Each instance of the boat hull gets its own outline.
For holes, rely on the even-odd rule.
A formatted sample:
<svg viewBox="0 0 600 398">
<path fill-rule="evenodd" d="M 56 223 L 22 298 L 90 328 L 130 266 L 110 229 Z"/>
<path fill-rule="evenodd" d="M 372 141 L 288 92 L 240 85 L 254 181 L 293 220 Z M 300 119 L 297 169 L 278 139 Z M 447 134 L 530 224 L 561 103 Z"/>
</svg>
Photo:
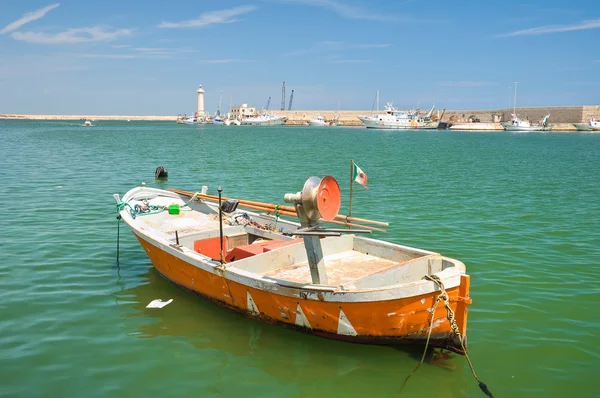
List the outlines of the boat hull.
<svg viewBox="0 0 600 398">
<path fill-rule="evenodd" d="M 239 123 L 242 125 L 255 126 L 264 126 L 281 125 L 285 122 L 284 121 L 283 119 L 271 119 L 269 120 L 243 120 Z"/>
<path fill-rule="evenodd" d="M 369 118 L 363 117 L 359 117 L 359 118 L 367 128 L 380 129 L 437 129 L 439 125 L 439 122 L 426 122 L 426 123 L 414 121 L 379 121 L 373 120 Z"/>
<path fill-rule="evenodd" d="M 224 307 L 268 323 L 278 324 L 327 338 L 365 344 L 393 345 L 408 344 L 425 344 L 431 319 L 431 310 L 440 291 L 414 295 L 407 295 L 402 292 L 390 292 L 385 300 L 372 299 L 382 292 L 364 293 L 365 300 L 359 300 L 349 292 L 335 292 L 321 291 L 310 287 L 296 288 L 279 285 L 268 287 L 260 282 L 235 278 L 229 270 L 217 267 L 206 269 L 196 265 L 175 248 L 157 243 L 132 228 L 134 233 L 158 272 L 173 283 L 192 291 Z M 461 342 L 452 331 L 441 302 L 435 313 L 430 345 L 463 354 Z M 458 327 L 464 342 L 466 337 L 467 308 L 470 303 L 469 292 L 470 279 L 468 275 L 462 274 L 458 285 L 447 289 L 450 305 L 454 311 Z"/>
<path fill-rule="evenodd" d="M 590 123 L 573 123 L 573 124 L 578 131 L 592 131 L 592 129 L 589 124 Z"/>
<path fill-rule="evenodd" d="M 508 124 L 503 124 L 503 126 L 506 131 L 523 132 L 527 132 L 546 131 L 551 131 L 551 127 L 535 126 L 515 126 Z"/>
</svg>

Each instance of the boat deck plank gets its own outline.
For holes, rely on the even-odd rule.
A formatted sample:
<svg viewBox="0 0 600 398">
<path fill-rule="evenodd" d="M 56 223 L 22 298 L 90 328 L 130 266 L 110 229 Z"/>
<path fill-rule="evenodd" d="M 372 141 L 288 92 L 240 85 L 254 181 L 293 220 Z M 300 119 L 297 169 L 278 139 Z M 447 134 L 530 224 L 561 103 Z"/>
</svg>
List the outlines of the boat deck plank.
<svg viewBox="0 0 600 398">
<path fill-rule="evenodd" d="M 352 250 L 351 250 L 325 256 L 325 266 L 328 279 L 328 285 L 334 286 L 347 285 L 365 276 L 399 265 L 399 263 L 389 260 Z M 263 274 L 264 276 L 294 282 L 311 284 L 312 280 L 307 260 L 306 262 L 297 263 Z"/>
<path fill-rule="evenodd" d="M 139 216 L 136 220 L 145 225 L 146 227 L 167 235 L 174 234 L 176 230 L 180 236 L 192 233 L 202 232 L 219 229 L 219 224 L 216 219 L 202 213 L 182 208 L 179 214 L 170 214 L 166 211 L 148 216 Z"/>
</svg>

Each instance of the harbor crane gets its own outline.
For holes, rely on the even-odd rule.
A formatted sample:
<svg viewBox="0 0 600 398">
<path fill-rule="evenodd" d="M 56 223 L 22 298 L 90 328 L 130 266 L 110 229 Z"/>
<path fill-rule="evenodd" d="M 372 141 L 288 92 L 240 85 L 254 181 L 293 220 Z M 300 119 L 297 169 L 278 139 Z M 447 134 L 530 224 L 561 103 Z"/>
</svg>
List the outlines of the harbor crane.
<svg viewBox="0 0 600 398">
<path fill-rule="evenodd" d="M 294 90 L 292 89 L 289 102 L 288 110 L 289 112 L 292 108 L 292 105 L 294 93 Z"/>
<path fill-rule="evenodd" d="M 266 110 L 268 110 L 270 105 L 271 97 L 272 96 L 269 96 L 268 101 L 266 106 Z"/>
<path fill-rule="evenodd" d="M 281 108 L 280 110 L 284 111 L 285 109 L 285 100 L 286 96 L 285 91 L 285 81 L 283 81 L 282 89 L 282 93 Z"/>
</svg>

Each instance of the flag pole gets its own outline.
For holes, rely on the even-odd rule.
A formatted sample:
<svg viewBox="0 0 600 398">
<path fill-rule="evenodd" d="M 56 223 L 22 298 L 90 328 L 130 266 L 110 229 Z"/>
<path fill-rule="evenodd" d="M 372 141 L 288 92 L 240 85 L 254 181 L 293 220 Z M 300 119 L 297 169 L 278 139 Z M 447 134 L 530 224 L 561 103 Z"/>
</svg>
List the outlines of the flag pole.
<svg viewBox="0 0 600 398">
<path fill-rule="evenodd" d="M 354 163 L 352 159 L 350 162 L 350 190 L 349 209 L 349 215 L 351 218 L 352 214 L 352 197 L 353 189 L 352 191 L 353 185 L 353 181 Z"/>
</svg>

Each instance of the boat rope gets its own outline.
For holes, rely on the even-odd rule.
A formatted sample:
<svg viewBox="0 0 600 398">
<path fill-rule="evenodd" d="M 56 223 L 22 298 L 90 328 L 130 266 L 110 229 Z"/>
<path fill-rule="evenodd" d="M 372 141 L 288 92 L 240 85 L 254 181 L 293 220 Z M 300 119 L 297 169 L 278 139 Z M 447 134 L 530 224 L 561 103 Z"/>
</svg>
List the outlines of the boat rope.
<svg viewBox="0 0 600 398">
<path fill-rule="evenodd" d="M 121 217 L 119 213 L 116 218 L 117 220 L 117 243 L 116 256 L 116 260 L 117 268 L 119 265 L 119 258 L 120 232 L 120 225 Z"/>
<path fill-rule="evenodd" d="M 137 204 L 133 207 L 127 202 L 122 201 L 116 205 L 118 214 L 126 207 L 128 207 L 131 215 L 134 220 L 138 216 L 148 215 L 155 214 L 159 213 L 167 209 L 167 206 L 163 206 L 151 205 L 146 202 L 148 201 L 143 201 L 142 204 Z"/>
<path fill-rule="evenodd" d="M 449 298 L 442 281 L 437 275 L 425 275 L 424 278 L 433 282 L 439 287 L 440 293 L 435 302 L 431 310 L 431 318 L 427 337 L 424 351 L 421 359 L 419 363 L 407 377 L 404 382 L 401 389 L 402 390 L 411 376 L 422 364 L 425 358 L 427 351 L 433 326 L 435 316 L 435 312 L 439 303 L 443 300 L 447 314 L 447 318 L 450 324 L 452 332 L 455 334 L 459 341 L 471 371 L 479 386 L 483 393 L 488 397 L 493 398 L 492 394 L 489 390 L 486 384 L 482 382 L 476 374 L 474 368 L 470 359 L 461 334 L 456 322 L 454 312 L 449 304 Z"/>
</svg>

